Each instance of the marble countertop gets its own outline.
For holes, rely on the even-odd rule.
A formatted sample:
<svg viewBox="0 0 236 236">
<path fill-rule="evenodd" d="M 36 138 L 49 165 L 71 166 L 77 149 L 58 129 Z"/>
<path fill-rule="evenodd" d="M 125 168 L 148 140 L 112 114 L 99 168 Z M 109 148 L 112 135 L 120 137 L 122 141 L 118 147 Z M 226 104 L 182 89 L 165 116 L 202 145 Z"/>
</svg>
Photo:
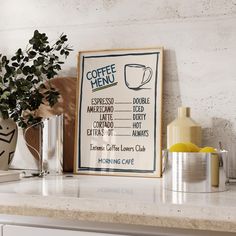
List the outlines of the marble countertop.
<svg viewBox="0 0 236 236">
<path fill-rule="evenodd" d="M 6 214 L 30 216 L 50 217 L 56 219 L 73 220 L 94 221 L 98 222 L 130 224 L 151 226 L 181 228 L 182 229 L 195 229 L 236 232 L 236 185 L 232 185 L 228 191 L 215 193 L 181 193 L 165 190 L 162 185 L 162 179 L 138 178 L 118 177 L 96 176 L 79 176 L 66 175 L 62 176 L 48 176 L 44 178 L 35 178 L 23 179 L 16 182 L 0 183 L 0 214 Z"/>
</svg>

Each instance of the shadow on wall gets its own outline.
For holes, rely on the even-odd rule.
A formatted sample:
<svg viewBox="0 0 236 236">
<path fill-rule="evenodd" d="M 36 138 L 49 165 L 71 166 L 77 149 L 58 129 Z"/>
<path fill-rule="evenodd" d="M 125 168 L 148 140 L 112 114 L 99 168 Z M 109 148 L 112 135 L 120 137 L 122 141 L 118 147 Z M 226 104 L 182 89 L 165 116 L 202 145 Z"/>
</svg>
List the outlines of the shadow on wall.
<svg viewBox="0 0 236 236">
<path fill-rule="evenodd" d="M 164 60 L 163 65 L 164 63 L 163 78 L 163 99 L 162 120 L 162 149 L 167 147 L 167 143 L 166 145 L 167 135 L 167 125 L 176 118 L 176 116 L 177 108 L 182 105 L 181 97 L 180 94 L 180 90 L 177 65 L 176 54 L 174 50 L 170 50 L 166 49 L 168 50 L 164 50 Z"/>
<path fill-rule="evenodd" d="M 203 131 L 203 143 L 206 147 L 207 146 L 219 147 L 219 142 L 221 142 L 224 149 L 228 151 L 229 163 L 230 168 L 229 173 L 231 178 L 236 178 L 236 133 L 234 132 L 233 125 L 230 121 L 222 118 L 213 117 L 215 118 L 212 118 L 212 127 L 210 128 L 204 128 Z"/>
<path fill-rule="evenodd" d="M 77 77 L 77 67 L 70 67 L 66 69 L 61 71 L 60 72 L 58 76 L 61 77 L 68 77 L 69 74 L 69 77 Z M 75 60 L 76 62 L 76 59 Z"/>
</svg>

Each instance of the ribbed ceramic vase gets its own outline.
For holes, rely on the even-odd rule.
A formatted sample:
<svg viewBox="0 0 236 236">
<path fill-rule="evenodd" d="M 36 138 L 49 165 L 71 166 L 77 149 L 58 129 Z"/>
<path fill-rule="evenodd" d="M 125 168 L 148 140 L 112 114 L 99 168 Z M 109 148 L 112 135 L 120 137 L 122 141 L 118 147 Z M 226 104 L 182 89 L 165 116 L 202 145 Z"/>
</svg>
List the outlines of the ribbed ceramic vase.
<svg viewBox="0 0 236 236">
<path fill-rule="evenodd" d="M 11 119 L 5 119 L 0 118 L 0 170 L 8 170 L 9 165 L 11 162 L 13 158 L 16 147 L 18 130 L 17 127 L 16 123 Z"/>
</svg>

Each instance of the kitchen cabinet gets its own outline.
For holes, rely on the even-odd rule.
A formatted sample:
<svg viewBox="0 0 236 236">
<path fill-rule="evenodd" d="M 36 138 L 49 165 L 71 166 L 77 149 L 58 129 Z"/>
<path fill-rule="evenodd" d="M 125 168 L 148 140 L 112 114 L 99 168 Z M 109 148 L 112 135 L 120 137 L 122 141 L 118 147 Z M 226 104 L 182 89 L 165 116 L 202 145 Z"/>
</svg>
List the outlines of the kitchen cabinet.
<svg viewBox="0 0 236 236">
<path fill-rule="evenodd" d="M 22 226 L 8 225 L 4 225 L 3 228 L 2 233 L 3 231 L 3 235 L 0 234 L 0 236 L 14 236 L 18 235 L 31 236 L 53 235 L 62 236 L 106 236 L 114 236 L 118 234 L 115 234 L 103 233 L 91 232 L 79 231 L 69 230 L 50 228 L 44 228 L 34 227 Z M 119 234 L 119 236 L 123 236 L 121 235 Z"/>
<path fill-rule="evenodd" d="M 201 231 L 195 230 L 177 229 L 152 227 L 147 227 L 135 225 L 113 224 L 91 222 L 71 221 L 59 220 L 57 219 L 53 220 L 48 218 L 34 217 L 28 217 L 5 215 L 0 215 L 0 224 L 1 228 L 0 232 L 0 236 L 13 236 L 17 235 L 32 236 L 53 235 L 62 236 L 127 236 L 184 236 L 207 236 L 211 235 L 218 236 L 235 236 L 235 233 L 223 232 L 208 231 L 202 230 Z"/>
</svg>

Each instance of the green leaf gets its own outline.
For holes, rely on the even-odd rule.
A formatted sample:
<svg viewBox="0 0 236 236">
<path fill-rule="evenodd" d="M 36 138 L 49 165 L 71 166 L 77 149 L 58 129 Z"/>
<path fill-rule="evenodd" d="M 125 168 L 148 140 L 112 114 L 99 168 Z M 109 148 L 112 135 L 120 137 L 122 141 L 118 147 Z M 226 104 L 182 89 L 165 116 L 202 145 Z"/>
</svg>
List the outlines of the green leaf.
<svg viewBox="0 0 236 236">
<path fill-rule="evenodd" d="M 25 102 L 20 102 L 19 104 L 23 110 L 26 110 L 28 108 L 28 104 Z"/>
<path fill-rule="evenodd" d="M 18 75 L 22 73 L 22 70 L 21 69 L 17 69 L 16 73 L 18 74 Z"/>
<path fill-rule="evenodd" d="M 12 80 L 10 81 L 9 82 L 9 87 L 11 90 L 15 88 L 15 84 L 13 80 Z"/>
<path fill-rule="evenodd" d="M 6 91 L 2 93 L 0 99 L 7 99 L 10 94 L 10 92 L 8 91 Z"/>
<path fill-rule="evenodd" d="M 19 56 L 23 54 L 22 51 L 22 50 L 23 49 L 19 48 L 16 53 L 17 56 Z"/>
<path fill-rule="evenodd" d="M 44 57 L 38 57 L 38 64 L 41 65 L 43 64 L 45 60 Z"/>
<path fill-rule="evenodd" d="M 60 44 L 56 49 L 57 51 L 61 50 L 62 46 Z"/>
<path fill-rule="evenodd" d="M 7 111 L 1 111 L 2 118 L 4 119 L 8 119 L 9 117 L 9 115 Z"/>
<path fill-rule="evenodd" d="M 30 67 L 29 66 L 25 66 L 22 70 L 23 73 L 26 77 L 30 72 Z"/>
<path fill-rule="evenodd" d="M 32 82 L 33 84 L 37 84 L 38 82 L 38 80 L 37 79 L 33 79 Z"/>
<path fill-rule="evenodd" d="M 47 70 L 43 67 L 42 66 L 41 71 L 44 75 L 45 74 L 47 73 Z"/>
<path fill-rule="evenodd" d="M 28 54 L 30 59 L 34 58 L 37 54 L 36 52 L 32 50 L 32 52 L 31 50 Z"/>
<path fill-rule="evenodd" d="M 41 84 L 39 87 L 42 89 L 46 89 L 46 88 L 45 84 Z"/>
<path fill-rule="evenodd" d="M 40 36 L 40 34 L 38 30 L 35 30 L 34 32 L 34 36 L 32 37 L 36 38 Z"/>
<path fill-rule="evenodd" d="M 34 77 L 33 75 L 28 75 L 26 78 L 27 81 L 31 81 Z"/>
<path fill-rule="evenodd" d="M 48 47 L 47 45 L 45 49 L 46 53 L 48 53 L 54 49 L 52 48 L 48 45 Z"/>
<path fill-rule="evenodd" d="M 51 107 L 53 106 L 58 102 L 59 96 L 60 95 L 58 91 L 56 90 L 54 89 L 56 88 L 52 88 L 52 89 L 44 93 L 47 94 L 46 97 L 46 99 Z"/>
<path fill-rule="evenodd" d="M 18 124 L 20 127 L 24 129 L 25 128 L 27 128 L 27 123 L 23 121 L 20 121 Z"/>
<path fill-rule="evenodd" d="M 30 68 L 30 73 L 34 74 L 36 72 L 36 68 L 33 64 Z"/>
<path fill-rule="evenodd" d="M 41 71 L 39 69 L 35 69 L 37 70 L 33 73 L 37 76 L 40 76 L 41 75 Z"/>
<path fill-rule="evenodd" d="M 15 62 L 11 64 L 13 65 L 11 66 L 18 67 L 19 67 L 19 64 Z"/>
<path fill-rule="evenodd" d="M 62 41 L 65 42 L 68 40 L 66 35 L 63 35 L 61 38 Z"/>
<path fill-rule="evenodd" d="M 25 56 L 23 60 L 24 62 L 28 62 L 29 61 L 29 57 Z"/>
<path fill-rule="evenodd" d="M 7 57 L 5 56 L 2 57 L 2 62 L 3 64 L 7 62 Z"/>
<path fill-rule="evenodd" d="M 56 64 L 53 68 L 57 70 L 61 70 L 61 66 L 58 64 Z"/>
</svg>

